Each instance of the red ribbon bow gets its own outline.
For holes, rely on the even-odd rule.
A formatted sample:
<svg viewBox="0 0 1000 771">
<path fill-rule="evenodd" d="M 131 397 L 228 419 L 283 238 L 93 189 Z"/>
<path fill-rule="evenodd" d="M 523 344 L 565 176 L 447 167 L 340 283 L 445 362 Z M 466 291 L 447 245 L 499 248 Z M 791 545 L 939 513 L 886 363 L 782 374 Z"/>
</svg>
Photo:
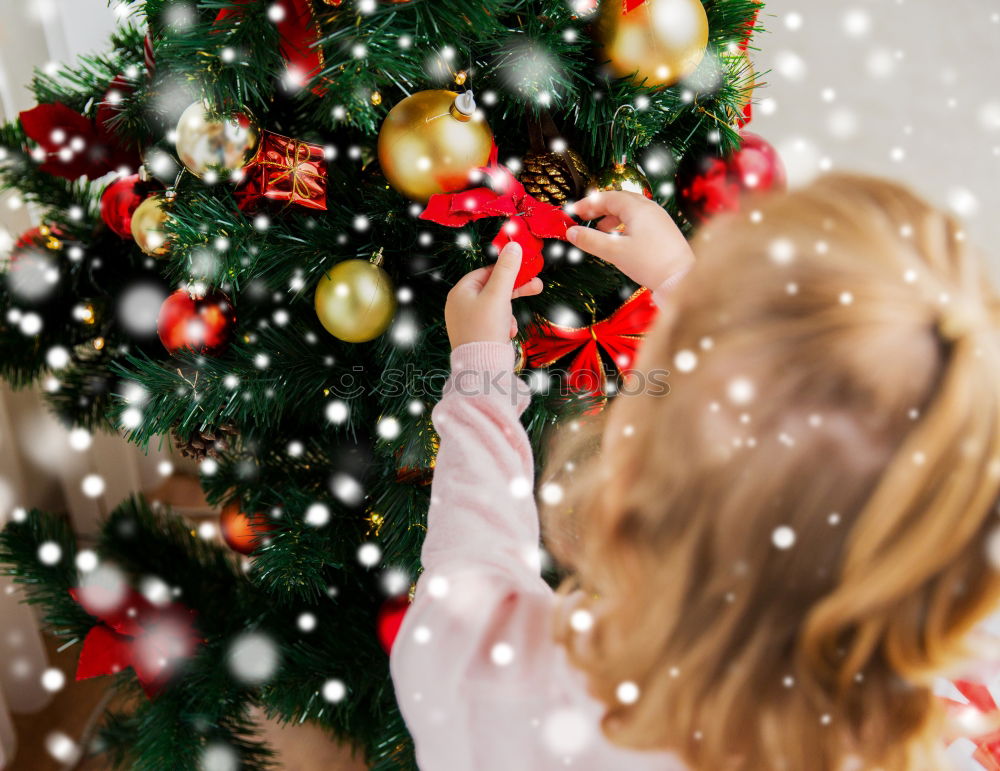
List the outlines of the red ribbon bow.
<svg viewBox="0 0 1000 771">
<path fill-rule="evenodd" d="M 279 19 L 276 24 L 280 39 L 279 44 L 280 50 L 286 62 L 289 73 L 298 85 L 303 85 L 317 76 L 323 68 L 324 63 L 322 51 L 316 44 L 319 37 L 319 28 L 313 12 L 311 0 L 276 0 L 273 6 L 277 8 Z M 239 7 L 222 8 L 217 14 L 215 22 L 243 13 Z M 326 92 L 326 88 L 316 83 L 311 89 L 314 94 L 321 96 Z M 246 4 L 252 0 L 234 0 L 237 6 Z"/>
<path fill-rule="evenodd" d="M 575 223 L 560 207 L 540 201 L 527 193 L 524 187 L 509 170 L 497 163 L 498 148 L 494 145 L 488 166 L 479 169 L 490 181 L 490 187 L 481 187 L 455 193 L 434 194 L 419 218 L 450 227 L 460 227 L 479 219 L 501 216 L 507 218 L 492 243 L 499 250 L 512 240 L 522 247 L 522 262 L 514 287 L 519 287 L 537 275 L 544 265 L 542 250 L 545 237 L 566 240 L 566 230 Z"/>
<path fill-rule="evenodd" d="M 153 698 L 161 691 L 175 671 L 177 663 L 192 656 L 198 644 L 203 642 L 194 625 L 195 612 L 175 602 L 161 607 L 154 605 L 130 588 L 120 602 L 104 602 L 108 592 L 97 586 L 70 590 L 72 598 L 100 622 L 90 629 L 84 641 L 76 674 L 76 680 L 117 673 L 131 666 L 148 697 Z"/>
<path fill-rule="evenodd" d="M 946 699 L 950 711 L 973 709 L 981 713 L 987 719 L 1000 713 L 1000 708 L 988 687 L 982 684 L 963 680 L 958 680 L 953 682 L 958 692 L 970 702 L 966 705 L 952 699 Z M 976 745 L 976 750 L 972 757 L 988 771 L 1000 771 L 1000 728 L 982 736 L 967 737 Z"/>
<path fill-rule="evenodd" d="M 119 109 L 117 103 L 105 98 L 99 103 L 93 120 L 58 102 L 42 104 L 19 114 L 20 122 L 26 136 L 35 142 L 44 153 L 46 159 L 37 167 L 45 173 L 72 180 L 82 176 L 92 179 L 123 167 L 137 170 L 139 163 L 137 147 L 129 146 L 108 127 L 107 123 Z M 119 98 L 131 92 L 132 87 L 121 75 L 111 81 L 108 93 L 117 92 Z"/>
<path fill-rule="evenodd" d="M 546 367 L 565 356 L 576 353 L 568 367 L 570 386 L 575 390 L 598 394 L 603 393 L 605 377 L 601 351 L 608 354 L 620 372 L 631 367 L 643 335 L 655 319 L 657 311 L 650 289 L 640 288 L 626 302 L 606 319 L 584 327 L 567 327 L 544 321 L 531 325 L 523 348 L 528 362 L 532 366 Z"/>
</svg>

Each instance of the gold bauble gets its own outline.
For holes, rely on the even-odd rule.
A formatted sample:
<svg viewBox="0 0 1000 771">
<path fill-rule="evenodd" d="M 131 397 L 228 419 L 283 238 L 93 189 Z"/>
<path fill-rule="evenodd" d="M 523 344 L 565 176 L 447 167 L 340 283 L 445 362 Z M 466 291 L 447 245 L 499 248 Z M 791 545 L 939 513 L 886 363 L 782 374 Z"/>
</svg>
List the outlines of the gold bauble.
<svg viewBox="0 0 1000 771">
<path fill-rule="evenodd" d="M 159 193 L 148 197 L 140 203 L 133 213 L 131 219 L 131 233 L 133 238 L 142 251 L 148 255 L 159 256 L 167 253 L 169 247 L 168 236 L 163 227 L 168 217 L 164 207 L 165 199 Z"/>
<path fill-rule="evenodd" d="M 593 186 L 589 192 L 614 190 L 638 193 L 649 199 L 653 199 L 653 192 L 649 181 L 640 169 L 632 164 L 621 162 L 612 164 L 601 171 L 598 175 Z"/>
<path fill-rule="evenodd" d="M 242 168 L 254 154 L 259 142 L 259 130 L 246 116 L 224 120 L 210 118 L 207 106 L 201 101 L 189 105 L 181 115 L 177 123 L 175 144 L 179 158 L 188 170 L 200 177 L 211 171 L 230 174 Z"/>
<path fill-rule="evenodd" d="M 515 355 L 514 374 L 520 374 L 523 370 L 526 363 L 526 356 L 523 345 L 517 340 L 515 339 L 511 341 Z"/>
<path fill-rule="evenodd" d="M 324 328 L 332 335 L 346 342 L 355 343 L 369 341 L 380 335 L 387 329 L 394 315 L 396 306 L 395 292 L 389 277 L 379 265 L 363 259 L 349 259 L 339 263 L 326 273 L 320 280 L 315 293 L 315 310 Z"/>
<path fill-rule="evenodd" d="M 393 187 L 412 200 L 426 202 L 433 194 L 460 190 L 469 186 L 469 176 L 472 171 L 488 163 L 494 137 L 491 130 L 468 91 L 461 95 L 447 90 L 424 90 L 407 97 L 394 106 L 383 121 L 378 140 L 378 156 L 383 173 Z"/>
<path fill-rule="evenodd" d="M 695 71 L 703 57 L 708 41 L 708 18 L 700 0 L 649 0 L 625 14 L 621 2 L 605 0 L 601 4 L 601 38 L 603 42 L 603 52 L 616 76 L 623 77 L 634 75 L 637 82 L 645 81 L 646 87 L 671 86 Z"/>
</svg>

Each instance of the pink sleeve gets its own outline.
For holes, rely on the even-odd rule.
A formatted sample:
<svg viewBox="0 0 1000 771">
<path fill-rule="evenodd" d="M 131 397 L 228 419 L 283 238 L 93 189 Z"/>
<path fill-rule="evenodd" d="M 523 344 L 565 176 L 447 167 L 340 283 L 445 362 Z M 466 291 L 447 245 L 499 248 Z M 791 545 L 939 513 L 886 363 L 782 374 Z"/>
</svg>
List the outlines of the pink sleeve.
<svg viewBox="0 0 1000 771">
<path fill-rule="evenodd" d="M 398 703 L 415 742 L 418 766 L 426 771 L 501 771 L 560 767 L 571 761 L 577 770 L 617 768 L 679 768 L 663 762 L 663 756 L 641 756 L 612 747 L 602 737 L 599 725 L 603 707 L 587 695 L 583 675 L 571 667 L 552 634 L 556 596 L 540 577 L 538 520 L 533 491 L 533 460 L 530 444 L 519 419 L 530 398 L 528 386 L 513 373 L 514 351 L 505 343 L 476 343 L 459 346 L 452 354 L 452 374 L 432 415 L 440 440 L 422 558 L 424 569 L 392 650 L 390 664 Z"/>
<path fill-rule="evenodd" d="M 501 573 L 509 580 L 540 591 L 545 587 L 539 576 L 539 526 L 534 497 L 533 471 L 534 467 L 531 446 L 518 418 L 531 399 L 528 385 L 515 375 L 513 346 L 500 343 L 476 343 L 459 346 L 451 355 L 452 371 L 439 404 L 433 409 L 432 418 L 440 439 L 428 518 L 428 528 L 421 559 L 426 573 L 472 566 Z"/>
<path fill-rule="evenodd" d="M 654 301 L 658 307 L 662 308 L 669 303 L 670 297 L 683 279 L 689 271 L 689 268 L 685 268 L 673 274 L 666 279 L 657 287 L 653 289 L 653 297 Z"/>
</svg>

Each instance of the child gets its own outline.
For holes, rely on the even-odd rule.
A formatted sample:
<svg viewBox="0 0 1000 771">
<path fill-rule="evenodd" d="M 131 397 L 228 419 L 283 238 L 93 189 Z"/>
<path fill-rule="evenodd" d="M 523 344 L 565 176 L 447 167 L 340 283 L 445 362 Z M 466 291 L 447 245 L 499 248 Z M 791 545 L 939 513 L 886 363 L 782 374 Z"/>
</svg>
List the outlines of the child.
<svg viewBox="0 0 1000 771">
<path fill-rule="evenodd" d="M 970 655 L 968 632 L 999 602 L 998 539 L 996 506 L 1000 489 L 1000 364 L 996 299 L 954 223 L 894 184 L 840 175 L 817 182 L 805 190 L 757 202 L 752 214 L 720 218 L 695 240 L 696 265 L 676 290 L 672 287 L 693 261 L 685 241 L 661 208 L 629 193 L 603 193 L 576 205 L 581 218 L 602 218 L 600 229 L 571 228 L 571 242 L 613 263 L 638 282 L 655 288 L 661 316 L 640 350 L 639 371 L 670 370 L 671 390 L 622 395 L 608 407 L 600 453 L 578 454 L 587 430 L 565 431 L 573 448 L 554 449 L 540 497 L 546 504 L 546 545 L 574 575 L 563 592 L 554 594 L 539 576 L 539 528 L 533 493 L 531 448 L 518 418 L 530 395 L 512 371 L 510 300 L 520 255 L 508 247 L 493 268 L 473 271 L 452 289 L 444 312 L 453 349 L 451 379 L 432 417 L 441 439 L 423 555 L 424 571 L 392 654 L 393 677 L 422 771 L 572 769 L 600 770 L 811 771 L 943 769 L 943 708 L 929 686 L 934 674 Z"/>
</svg>

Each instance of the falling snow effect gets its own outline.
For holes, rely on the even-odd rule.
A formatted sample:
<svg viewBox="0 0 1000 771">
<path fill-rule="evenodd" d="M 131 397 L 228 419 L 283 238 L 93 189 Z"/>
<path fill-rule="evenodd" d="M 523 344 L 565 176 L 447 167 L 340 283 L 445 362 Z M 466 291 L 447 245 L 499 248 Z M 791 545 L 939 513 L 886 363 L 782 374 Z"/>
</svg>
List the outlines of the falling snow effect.
<svg viewBox="0 0 1000 771">
<path fill-rule="evenodd" d="M 592 725 L 581 711 L 569 708 L 554 710 L 542 720 L 542 737 L 544 745 L 552 755 L 559 757 L 580 755 L 595 738 L 596 726 Z"/>
<path fill-rule="evenodd" d="M 199 760 L 199 771 L 238 771 L 240 767 L 239 756 L 235 749 L 228 745 L 216 742 L 207 744 Z"/>
<path fill-rule="evenodd" d="M 322 695 L 325 700 L 333 704 L 339 703 L 345 698 L 347 691 L 345 684 L 341 681 L 336 679 L 330 679 L 325 682 L 322 689 Z"/>
<path fill-rule="evenodd" d="M 229 671 L 236 680 L 247 685 L 260 685 L 269 681 L 276 673 L 280 664 L 280 654 L 276 643 L 264 634 L 251 632 L 241 635 L 233 640 L 228 649 L 226 660 Z"/>
<path fill-rule="evenodd" d="M 62 557 L 62 550 L 58 543 L 50 541 L 42 543 L 38 549 L 38 559 L 43 565 L 53 566 L 59 563 Z"/>
<path fill-rule="evenodd" d="M 357 555 L 358 561 L 364 566 L 370 568 L 378 565 L 382 555 L 381 549 L 377 544 L 371 543 L 366 543 L 359 547 Z"/>
<path fill-rule="evenodd" d="M 48 668 L 42 673 L 41 680 L 42 687 L 48 692 L 53 693 L 60 691 L 64 687 L 66 680 L 65 674 L 60 669 L 54 668 Z"/>
<path fill-rule="evenodd" d="M 306 510 L 304 518 L 306 523 L 314 527 L 320 527 L 325 525 L 329 522 L 330 516 L 330 511 L 328 507 L 321 503 L 314 503 Z"/>
<path fill-rule="evenodd" d="M 108 562 L 98 563 L 95 555 L 84 560 L 82 566 L 79 560 L 77 565 L 82 573 L 80 581 L 80 596 L 82 604 L 96 612 L 108 613 L 121 607 L 125 601 L 129 590 L 126 577 L 118 567 Z"/>
<path fill-rule="evenodd" d="M 46 735 L 45 742 L 45 748 L 50 756 L 61 763 L 71 765 L 76 763 L 80 756 L 81 752 L 80 748 L 74 740 L 61 731 L 52 731 Z"/>
<path fill-rule="evenodd" d="M 792 547 L 796 540 L 796 535 L 794 530 L 788 526 L 778 526 L 772 533 L 771 539 L 774 546 L 779 549 L 786 550 Z"/>
</svg>

